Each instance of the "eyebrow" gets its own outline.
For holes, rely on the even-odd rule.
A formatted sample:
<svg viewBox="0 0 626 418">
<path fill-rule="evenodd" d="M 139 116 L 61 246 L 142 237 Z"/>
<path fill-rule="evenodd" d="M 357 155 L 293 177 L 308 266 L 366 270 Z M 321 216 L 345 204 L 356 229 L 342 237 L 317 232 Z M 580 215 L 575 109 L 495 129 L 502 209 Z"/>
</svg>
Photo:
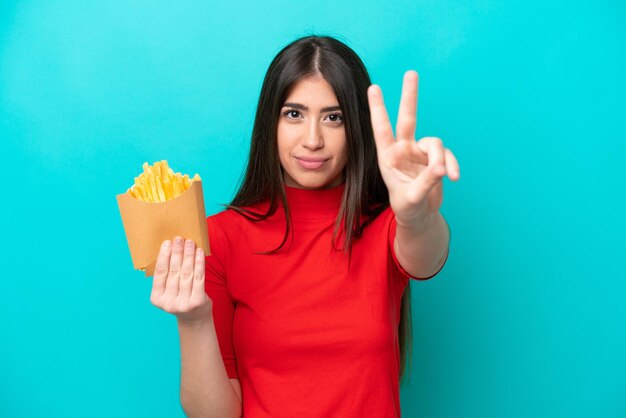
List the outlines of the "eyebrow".
<svg viewBox="0 0 626 418">
<path fill-rule="evenodd" d="M 306 106 L 302 104 L 296 103 L 285 103 L 283 107 L 292 107 L 296 109 L 307 111 L 310 109 Z M 321 112 L 333 111 L 337 110 L 341 110 L 340 106 L 332 106 L 328 107 L 321 108 Z"/>
</svg>

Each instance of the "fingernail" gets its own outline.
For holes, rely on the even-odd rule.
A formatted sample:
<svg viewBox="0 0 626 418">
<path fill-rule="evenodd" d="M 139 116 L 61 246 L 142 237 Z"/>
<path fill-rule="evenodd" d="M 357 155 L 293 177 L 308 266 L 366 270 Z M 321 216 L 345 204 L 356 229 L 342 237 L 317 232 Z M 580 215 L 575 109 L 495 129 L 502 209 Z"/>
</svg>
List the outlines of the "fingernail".
<svg viewBox="0 0 626 418">
<path fill-rule="evenodd" d="M 171 241 L 169 240 L 165 240 L 162 245 L 163 248 L 169 248 L 171 245 Z"/>
<path fill-rule="evenodd" d="M 203 251 L 202 248 L 197 248 L 196 250 L 196 254 L 197 256 L 201 256 L 203 255 Z"/>
<path fill-rule="evenodd" d="M 192 248 L 194 244 L 195 243 L 191 240 L 186 240 L 185 242 L 185 246 L 188 248 Z"/>
<path fill-rule="evenodd" d="M 176 237 L 174 241 L 174 245 L 177 246 L 181 246 L 182 244 L 182 238 L 180 237 Z"/>
</svg>

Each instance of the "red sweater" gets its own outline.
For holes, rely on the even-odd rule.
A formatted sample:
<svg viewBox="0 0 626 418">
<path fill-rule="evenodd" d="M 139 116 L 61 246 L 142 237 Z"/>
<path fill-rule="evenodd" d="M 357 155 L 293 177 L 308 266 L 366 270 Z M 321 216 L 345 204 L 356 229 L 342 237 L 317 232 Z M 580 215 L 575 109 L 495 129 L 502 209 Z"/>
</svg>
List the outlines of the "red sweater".
<svg viewBox="0 0 626 418">
<path fill-rule="evenodd" d="M 389 207 L 365 228 L 363 236 L 354 242 L 350 267 L 344 254 L 331 248 L 333 230 L 345 184 L 330 189 L 310 190 L 285 187 L 294 229 L 284 247 L 275 255 L 259 255 L 254 252 L 272 250 L 281 243 L 285 232 L 285 215 L 281 205 L 276 214 L 264 221 L 253 223 L 231 209 L 207 217 L 211 254 L 206 259 L 206 292 L 213 302 L 213 315 L 222 357 L 229 377 L 240 379 L 243 401 L 243 416 L 249 418 L 335 417 L 350 418 L 376 417 L 385 418 L 400 417 L 399 386 L 399 354 L 398 331 L 402 294 L 411 276 L 400 266 L 393 249 L 396 226 L 393 211 Z M 269 206 L 266 202 L 252 208 L 263 210 Z"/>
</svg>

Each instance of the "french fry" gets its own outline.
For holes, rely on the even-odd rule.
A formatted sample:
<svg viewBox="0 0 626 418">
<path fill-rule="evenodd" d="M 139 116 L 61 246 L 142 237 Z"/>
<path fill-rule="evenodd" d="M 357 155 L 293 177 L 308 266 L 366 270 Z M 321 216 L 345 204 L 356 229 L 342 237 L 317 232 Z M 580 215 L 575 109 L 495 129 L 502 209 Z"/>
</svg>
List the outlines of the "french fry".
<svg viewBox="0 0 626 418">
<path fill-rule="evenodd" d="M 166 160 L 162 160 L 161 163 L 163 170 L 163 172 L 167 174 L 168 173 L 171 171 Z"/>
<path fill-rule="evenodd" d="M 166 200 L 170 200 L 173 199 L 173 195 L 171 186 L 171 182 L 169 176 L 170 175 L 166 172 L 164 177 L 162 178 L 163 184 L 163 189 L 165 194 Z"/>
<path fill-rule="evenodd" d="M 176 180 L 178 191 L 178 192 L 177 196 L 183 193 L 185 189 L 184 188 L 183 178 L 181 174 L 180 173 L 176 173 Z"/>
<path fill-rule="evenodd" d="M 201 180 L 200 176 L 196 173 L 191 179 L 188 174 L 175 173 L 169 166 L 166 160 L 156 161 L 151 167 L 146 161 L 142 164 L 143 172 L 139 176 L 135 178 L 134 185 L 126 191 L 133 197 L 146 202 L 165 202 L 181 195 L 190 187 L 192 182 Z"/>
<path fill-rule="evenodd" d="M 160 202 L 164 202 L 167 200 L 162 186 L 161 177 L 160 175 L 156 175 L 155 178 L 155 182 L 159 199 Z"/>
<path fill-rule="evenodd" d="M 159 196 L 156 188 L 155 179 L 153 175 L 150 175 L 149 177 L 150 193 L 152 197 L 152 202 L 158 202 L 159 200 Z"/>
<path fill-rule="evenodd" d="M 164 173 L 165 175 L 164 170 L 161 162 L 155 162 L 155 175 L 161 176 L 159 177 L 163 179 Z"/>
<path fill-rule="evenodd" d="M 148 177 L 146 175 L 142 175 L 141 180 L 144 192 L 145 192 L 145 196 L 148 202 L 153 202 L 154 200 L 152 195 Z"/>
<path fill-rule="evenodd" d="M 137 195 L 139 199 L 140 200 L 144 201 L 148 201 L 144 194 L 143 186 L 139 185 L 136 185 L 134 188 Z"/>
<path fill-rule="evenodd" d="M 135 190 L 135 195 L 137 195 L 140 200 L 146 201 L 147 199 L 144 194 L 141 179 L 140 177 L 135 177 L 135 182 L 133 186 L 134 192 Z"/>
</svg>

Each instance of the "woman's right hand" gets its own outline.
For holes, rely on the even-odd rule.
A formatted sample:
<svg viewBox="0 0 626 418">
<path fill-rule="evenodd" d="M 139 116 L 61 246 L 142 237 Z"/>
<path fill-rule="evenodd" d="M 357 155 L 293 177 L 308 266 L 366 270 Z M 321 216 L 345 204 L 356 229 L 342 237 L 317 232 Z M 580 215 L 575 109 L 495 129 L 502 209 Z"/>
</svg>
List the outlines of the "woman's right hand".
<svg viewBox="0 0 626 418">
<path fill-rule="evenodd" d="M 202 248 L 195 249 L 195 243 L 191 240 L 186 240 L 177 236 L 173 241 L 167 240 L 163 242 L 158 257 L 154 272 L 153 283 L 150 299 L 151 303 L 165 311 L 175 315 L 180 322 L 195 324 L 212 320 L 212 301 L 205 292 L 205 257 Z"/>
</svg>

